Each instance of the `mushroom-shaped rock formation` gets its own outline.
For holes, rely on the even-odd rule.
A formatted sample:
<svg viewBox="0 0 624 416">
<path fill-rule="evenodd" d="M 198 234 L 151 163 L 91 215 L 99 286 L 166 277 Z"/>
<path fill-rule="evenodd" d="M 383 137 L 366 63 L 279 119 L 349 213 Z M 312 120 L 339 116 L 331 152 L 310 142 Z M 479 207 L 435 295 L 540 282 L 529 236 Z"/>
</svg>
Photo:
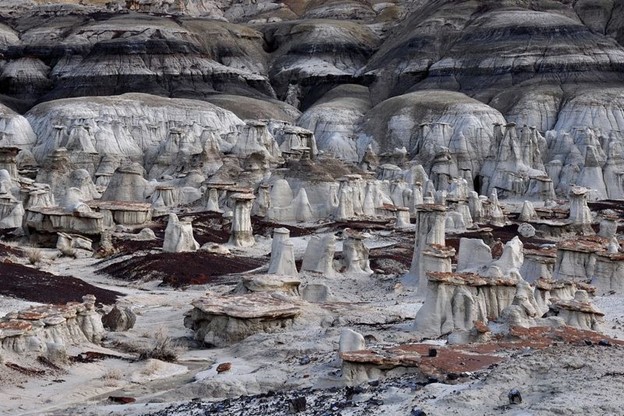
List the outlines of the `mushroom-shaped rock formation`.
<svg viewBox="0 0 624 416">
<path fill-rule="evenodd" d="M 143 169 L 139 163 L 133 163 L 118 167 L 110 180 L 110 181 L 101 199 L 107 201 L 125 201 L 144 202 L 147 191 L 148 182 L 143 176 Z"/>
<path fill-rule="evenodd" d="M 246 247 L 253 246 L 255 242 L 253 235 L 253 230 L 251 220 L 251 210 L 254 198 L 256 197 L 252 194 L 242 193 L 236 193 L 231 196 L 234 204 L 231 233 L 229 243 L 238 247 Z"/>
<path fill-rule="evenodd" d="M 419 296 L 423 296 L 427 285 L 426 273 L 427 271 L 424 259 L 424 253 L 426 249 L 434 245 L 441 247 L 445 246 L 445 225 L 446 207 L 438 205 L 425 205 L 418 206 L 416 220 L 415 243 L 410 271 L 403 279 L 405 283 L 418 287 Z"/>
<path fill-rule="evenodd" d="M 241 282 L 237 287 L 236 292 L 241 294 L 259 292 L 268 292 L 283 293 L 292 296 L 299 296 L 300 292 L 299 288 L 302 282 L 297 277 L 281 275 L 271 275 L 255 274 L 243 276 Z"/>
<path fill-rule="evenodd" d="M 551 309 L 560 317 L 564 320 L 567 325 L 573 326 L 581 329 L 599 331 L 604 320 L 604 314 L 592 305 L 590 302 L 588 294 L 585 290 L 577 290 L 572 300 L 554 300 Z"/>
<path fill-rule="evenodd" d="M 578 228 L 581 233 L 586 234 L 593 234 L 593 230 L 591 229 L 592 217 L 591 211 L 587 205 L 587 200 L 589 189 L 575 186 L 569 190 L 568 196 L 570 201 L 570 210 L 569 221 Z"/>
<path fill-rule="evenodd" d="M 470 330 L 476 321 L 486 322 L 491 319 L 496 319 L 506 307 L 512 304 L 516 291 L 517 279 L 487 279 L 474 274 L 459 274 L 439 272 L 431 272 L 427 274 L 428 280 L 427 292 L 425 302 L 417 314 L 415 320 L 415 329 L 420 335 L 428 337 L 436 337 L 457 330 Z"/>
<path fill-rule="evenodd" d="M 223 347 L 239 341 L 258 332 L 275 332 L 291 326 L 294 320 L 300 313 L 300 308 L 293 303 L 285 300 L 279 296 L 264 292 L 257 292 L 244 295 L 222 296 L 213 295 L 200 298 L 192 303 L 194 308 L 187 314 L 184 320 L 185 326 L 195 331 L 195 339 L 208 345 Z"/>
<path fill-rule="evenodd" d="M 369 250 L 365 245 L 363 241 L 363 236 L 348 229 L 345 229 L 343 233 L 347 236 L 343 242 L 343 258 L 346 270 L 349 273 L 362 273 L 371 274 L 373 273 L 370 267 L 369 254 Z"/>
<path fill-rule="evenodd" d="M 81 345 L 87 343 L 99 343 L 104 332 L 100 314 L 95 311 L 95 295 L 85 295 L 82 303 L 72 302 L 65 305 L 48 305 L 34 306 L 28 309 L 8 314 L 0 319 L 0 350 L 21 355 L 53 355 L 52 348 L 59 346 Z"/>
</svg>

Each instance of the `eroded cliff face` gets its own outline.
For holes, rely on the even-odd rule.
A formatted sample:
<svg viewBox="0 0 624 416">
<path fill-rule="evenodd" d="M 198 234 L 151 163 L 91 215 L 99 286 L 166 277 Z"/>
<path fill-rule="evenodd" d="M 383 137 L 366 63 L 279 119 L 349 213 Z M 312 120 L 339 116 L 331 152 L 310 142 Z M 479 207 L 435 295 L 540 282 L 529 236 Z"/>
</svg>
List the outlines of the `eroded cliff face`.
<svg viewBox="0 0 624 416">
<path fill-rule="evenodd" d="M 621 183 L 624 68 L 624 6 L 614 1 L 432 1 L 368 3 L 342 0 L 273 2 L 149 1 L 108 1 L 6 2 L 0 18 L 0 102 L 7 107 L 2 113 L 3 143 L 30 150 L 39 163 L 59 144 L 53 137 L 69 133 L 77 124 L 87 126 L 82 146 L 87 153 L 103 155 L 103 137 L 111 130 L 117 143 L 123 135 L 135 137 L 114 145 L 114 153 L 141 163 L 147 173 L 153 168 L 155 148 L 165 146 L 171 125 L 144 139 L 158 122 L 131 101 L 117 102 L 114 98 L 83 99 L 71 121 L 59 112 L 75 112 L 63 99 L 136 93 L 193 100 L 198 111 L 193 134 L 201 136 L 203 128 L 215 134 L 212 150 L 226 154 L 244 129 L 223 128 L 223 115 L 213 123 L 207 114 L 227 113 L 241 120 L 267 120 L 272 124 L 286 122 L 313 131 L 319 151 L 347 162 L 368 164 L 375 157 L 405 169 L 409 163 L 422 164 L 426 175 L 464 178 L 475 191 L 487 195 L 496 187 L 503 196 L 530 198 L 537 192 L 564 195 L 574 182 L 594 190 L 593 198 L 618 198 L 624 191 Z M 101 100 L 110 100 L 127 132 L 123 134 L 108 110 L 102 110 Z M 178 113 L 178 102 L 153 99 L 166 112 Z M 496 140 L 495 124 L 506 126 L 502 131 L 512 139 Z M 552 184 L 541 183 L 536 191 L 535 180 L 548 177 Z M 279 147 L 283 140 L 280 132 L 275 138 Z M 508 123 L 515 123 L 517 132 L 513 133 Z"/>
</svg>

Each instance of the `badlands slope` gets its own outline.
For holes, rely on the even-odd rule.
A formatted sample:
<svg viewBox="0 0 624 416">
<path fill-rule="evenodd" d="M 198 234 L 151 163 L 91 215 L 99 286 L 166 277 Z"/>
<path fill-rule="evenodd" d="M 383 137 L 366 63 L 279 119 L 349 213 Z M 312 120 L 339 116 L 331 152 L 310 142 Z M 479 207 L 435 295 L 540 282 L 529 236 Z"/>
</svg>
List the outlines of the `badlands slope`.
<svg viewBox="0 0 624 416">
<path fill-rule="evenodd" d="M 0 0 L 0 414 L 12 415 L 363 414 L 448 414 L 487 415 L 624 414 L 620 397 L 624 328 L 624 254 L 621 247 L 624 191 L 624 3 L 617 0 L 251 0 Z M 507 393 L 519 389 L 524 401 L 511 405 Z"/>
</svg>

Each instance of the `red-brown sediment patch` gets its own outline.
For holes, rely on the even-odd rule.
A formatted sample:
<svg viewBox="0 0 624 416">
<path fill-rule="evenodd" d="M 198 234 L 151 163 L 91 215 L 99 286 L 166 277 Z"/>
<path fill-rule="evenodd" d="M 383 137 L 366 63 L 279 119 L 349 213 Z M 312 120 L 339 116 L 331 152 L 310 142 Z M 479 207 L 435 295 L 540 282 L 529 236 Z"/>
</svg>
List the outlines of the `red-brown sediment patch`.
<svg viewBox="0 0 624 416">
<path fill-rule="evenodd" d="M 384 260 L 391 259 L 401 264 L 405 269 L 409 269 L 411 265 L 413 253 L 413 243 L 401 243 L 388 247 L 370 249 L 369 257 L 371 264 L 371 268 L 374 270 L 380 270 L 389 273 L 395 272 L 392 270 L 385 270 L 387 266 L 383 265 L 380 260 Z"/>
<path fill-rule="evenodd" d="M 271 237 L 272 233 L 275 228 L 287 228 L 290 232 L 290 237 L 297 237 L 314 234 L 316 227 L 310 227 L 310 228 L 295 226 L 287 224 L 280 224 L 268 221 L 266 221 L 259 217 L 252 217 L 252 225 L 254 234 L 268 236 L 266 237 Z"/>
<path fill-rule="evenodd" d="M 223 244 L 228 242 L 230 231 L 230 225 L 222 218 L 222 214 L 211 212 L 199 212 L 201 213 L 182 214 L 178 217 L 191 220 L 193 227 L 193 235 L 200 245 L 211 242 L 212 243 Z M 168 216 L 161 216 L 154 219 L 154 224 L 150 227 L 156 236 L 156 240 L 136 240 L 124 239 L 113 237 L 113 245 L 119 254 L 131 254 L 140 251 L 151 250 L 161 248 L 163 244 L 164 232 L 167 224 Z M 137 233 L 141 230 L 136 229 Z"/>
<path fill-rule="evenodd" d="M 100 273 L 106 273 L 117 279 L 133 281 L 144 280 L 144 281 L 161 280 L 163 285 L 178 287 L 190 285 L 197 285 L 217 282 L 217 278 L 228 274 L 245 272 L 256 268 L 266 263 L 266 259 L 262 259 L 217 255 L 199 251 L 190 253 L 156 253 L 133 257 L 110 265 L 98 271 Z"/>
<path fill-rule="evenodd" d="M 114 304 L 118 296 L 123 296 L 120 293 L 100 288 L 85 282 L 78 278 L 67 276 L 59 276 L 33 268 L 10 262 L 6 260 L 0 264 L 0 295 L 17 298 L 29 301 L 50 304 L 63 304 L 74 301 L 81 302 L 84 295 L 91 294 L 95 295 L 98 303 L 107 304 Z"/>
<path fill-rule="evenodd" d="M 345 352 L 340 354 L 343 360 L 354 364 L 373 365 L 383 369 L 389 369 L 397 367 L 417 367 L 424 375 L 437 377 L 454 373 L 474 372 L 488 368 L 493 365 L 507 360 L 513 352 L 528 349 L 544 349 L 561 344 L 578 345 L 597 344 L 601 342 L 613 345 L 624 345 L 624 341 L 609 338 L 597 332 L 577 329 L 569 326 L 557 327 L 534 327 L 530 328 L 512 327 L 507 336 L 496 336 L 491 342 L 445 346 L 420 343 L 408 344 L 387 348 Z M 432 349 L 436 350 L 434 354 L 429 354 Z"/>
<path fill-rule="evenodd" d="M 592 202 L 588 202 L 588 206 L 592 212 L 597 211 L 607 210 L 611 210 L 615 212 L 616 216 L 620 218 L 624 218 L 624 206 L 621 201 L 615 200 L 602 200 L 600 201 Z"/>
</svg>

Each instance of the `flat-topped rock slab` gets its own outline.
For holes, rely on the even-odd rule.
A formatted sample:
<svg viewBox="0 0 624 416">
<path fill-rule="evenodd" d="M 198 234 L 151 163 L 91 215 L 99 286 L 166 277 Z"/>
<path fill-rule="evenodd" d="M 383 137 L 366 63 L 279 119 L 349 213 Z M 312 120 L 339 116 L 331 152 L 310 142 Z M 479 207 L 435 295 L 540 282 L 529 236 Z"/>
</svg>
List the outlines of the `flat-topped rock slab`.
<svg viewBox="0 0 624 416">
<path fill-rule="evenodd" d="M 288 294 L 297 295 L 299 294 L 299 287 L 301 284 L 301 280 L 295 277 L 289 276 L 269 274 L 258 274 L 254 275 L 246 275 L 242 276 L 241 285 L 244 291 L 255 292 L 283 292 Z"/>
<path fill-rule="evenodd" d="M 283 300 L 269 293 L 252 293 L 243 295 L 204 297 L 193 302 L 192 305 L 203 313 L 211 315 L 220 315 L 243 319 L 269 318 L 276 319 L 280 319 L 293 318 L 300 313 L 300 308 L 292 303 Z"/>
<path fill-rule="evenodd" d="M 229 345 L 256 333 L 271 333 L 290 328 L 295 318 L 301 313 L 301 309 L 294 303 L 284 299 L 283 294 L 277 295 L 273 293 L 259 292 L 241 295 L 219 296 L 206 296 L 192 302 L 194 308 L 186 314 L 184 322 L 185 326 L 195 331 L 195 339 L 203 342 L 208 346 L 215 346 L 220 347 Z"/>
</svg>

